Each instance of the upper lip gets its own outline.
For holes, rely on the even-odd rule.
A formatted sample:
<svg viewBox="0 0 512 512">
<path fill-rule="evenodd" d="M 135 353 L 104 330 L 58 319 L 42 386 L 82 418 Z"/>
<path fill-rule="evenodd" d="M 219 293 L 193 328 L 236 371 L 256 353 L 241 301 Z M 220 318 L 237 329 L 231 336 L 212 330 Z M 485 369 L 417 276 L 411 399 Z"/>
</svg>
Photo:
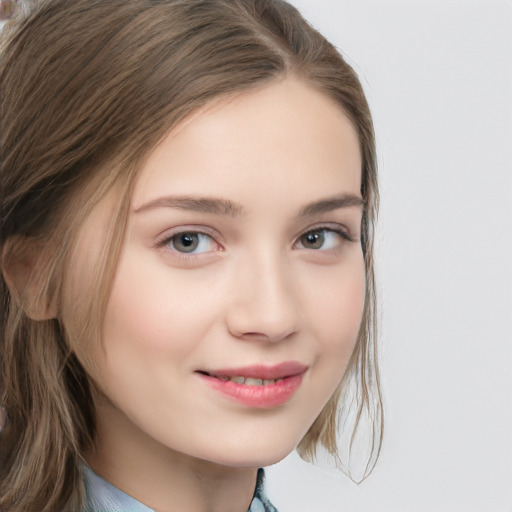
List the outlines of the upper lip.
<svg viewBox="0 0 512 512">
<path fill-rule="evenodd" d="M 220 369 L 202 370 L 201 372 L 217 377 L 230 377 L 241 376 L 245 378 L 252 378 L 266 380 L 274 380 L 301 374 L 308 370 L 308 366 L 298 362 L 292 361 L 288 361 L 273 365 L 262 365 L 262 364 Z"/>
</svg>

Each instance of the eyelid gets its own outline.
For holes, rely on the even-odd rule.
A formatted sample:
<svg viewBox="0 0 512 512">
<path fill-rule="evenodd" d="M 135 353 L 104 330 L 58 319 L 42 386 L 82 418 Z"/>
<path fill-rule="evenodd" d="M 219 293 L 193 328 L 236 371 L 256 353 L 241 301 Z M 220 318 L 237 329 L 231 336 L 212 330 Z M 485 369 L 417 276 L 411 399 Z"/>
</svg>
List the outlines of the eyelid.
<svg viewBox="0 0 512 512">
<path fill-rule="evenodd" d="M 203 226 L 192 225 L 190 226 L 180 226 L 170 230 L 165 231 L 163 235 L 159 236 L 155 242 L 154 246 L 158 249 L 164 249 L 171 241 L 176 236 L 182 234 L 198 234 L 207 236 L 212 239 L 215 244 L 221 248 L 214 251 L 199 253 L 192 253 L 188 254 L 175 250 L 169 249 L 170 252 L 175 256 L 187 259 L 198 257 L 200 253 L 202 255 L 211 254 L 212 252 L 216 252 L 224 248 L 219 240 L 220 236 L 214 231 Z"/>
<path fill-rule="evenodd" d="M 293 245 L 295 246 L 299 242 L 301 237 L 313 232 L 324 231 L 328 231 L 333 232 L 341 236 L 345 240 L 351 242 L 355 241 L 355 239 L 352 235 L 350 230 L 346 227 L 340 224 L 336 223 L 323 223 L 316 225 L 312 226 L 303 231 L 297 236 Z"/>
<path fill-rule="evenodd" d="M 218 240 L 222 237 L 215 231 L 202 225 L 186 225 L 184 226 L 179 226 L 171 230 L 165 231 L 163 235 L 159 236 L 155 243 L 155 247 L 159 249 L 164 249 L 171 242 L 172 238 L 178 235 L 187 233 L 204 235 L 210 237 L 213 241 L 221 249 L 199 253 L 185 253 L 175 250 L 169 248 L 168 251 L 175 257 L 187 260 L 200 257 L 204 257 L 208 255 L 224 249 L 222 243 Z M 297 235 L 291 248 L 295 248 L 300 241 L 300 238 L 310 233 L 320 231 L 328 231 L 336 233 L 343 238 L 343 240 L 352 242 L 357 240 L 351 234 L 350 229 L 338 223 L 322 223 L 308 227 Z M 303 247 L 304 250 L 318 251 L 321 252 L 321 249 L 310 249 Z"/>
</svg>

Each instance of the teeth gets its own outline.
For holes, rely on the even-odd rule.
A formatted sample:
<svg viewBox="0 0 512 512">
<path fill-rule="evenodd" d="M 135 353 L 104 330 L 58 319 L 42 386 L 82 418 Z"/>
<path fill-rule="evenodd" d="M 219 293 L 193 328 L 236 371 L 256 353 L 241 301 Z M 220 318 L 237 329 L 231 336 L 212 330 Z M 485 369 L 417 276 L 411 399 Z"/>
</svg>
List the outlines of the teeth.
<svg viewBox="0 0 512 512">
<path fill-rule="evenodd" d="M 274 384 L 274 383 L 279 382 L 283 380 L 282 378 L 276 379 L 268 379 L 262 380 L 264 379 L 250 378 L 245 378 L 242 376 L 226 377 L 228 376 L 218 376 L 218 378 L 223 381 L 227 381 L 229 380 L 236 383 L 240 384 L 244 384 L 248 386 L 258 386 Z"/>
<path fill-rule="evenodd" d="M 261 386 L 263 383 L 262 379 L 246 378 L 245 381 L 245 385 L 250 386 Z"/>
</svg>

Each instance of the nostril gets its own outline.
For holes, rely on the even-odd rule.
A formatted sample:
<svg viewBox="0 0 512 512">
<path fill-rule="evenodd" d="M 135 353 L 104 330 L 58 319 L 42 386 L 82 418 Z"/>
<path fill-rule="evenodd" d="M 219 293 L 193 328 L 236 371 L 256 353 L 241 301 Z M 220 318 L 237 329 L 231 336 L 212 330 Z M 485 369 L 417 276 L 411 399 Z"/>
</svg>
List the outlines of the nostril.
<svg viewBox="0 0 512 512">
<path fill-rule="evenodd" d="M 301 329 L 301 317 L 298 298 L 281 279 L 274 276 L 275 272 L 269 274 L 271 275 L 257 281 L 251 280 L 247 281 L 244 286 L 240 288 L 241 292 L 235 295 L 227 303 L 225 320 L 227 328 L 232 336 L 239 340 L 268 342 L 284 340 Z"/>
</svg>

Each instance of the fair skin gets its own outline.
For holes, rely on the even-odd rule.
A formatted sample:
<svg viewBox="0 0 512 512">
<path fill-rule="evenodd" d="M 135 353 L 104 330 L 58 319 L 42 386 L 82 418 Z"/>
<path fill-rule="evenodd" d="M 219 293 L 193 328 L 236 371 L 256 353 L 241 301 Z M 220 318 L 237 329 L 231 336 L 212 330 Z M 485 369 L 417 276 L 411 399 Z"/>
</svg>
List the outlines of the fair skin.
<svg viewBox="0 0 512 512">
<path fill-rule="evenodd" d="M 95 396 L 97 411 L 97 438 L 94 451 L 88 455 L 88 463 L 101 476 L 156 511 L 209 512 L 247 512 L 255 488 L 256 468 L 278 462 L 295 448 L 338 386 L 353 350 L 361 320 L 365 292 L 364 263 L 360 241 L 361 206 L 360 201 L 361 158 L 357 136 L 348 118 L 329 98 L 294 78 L 287 78 L 209 106 L 175 128 L 149 156 L 136 182 L 127 232 L 106 312 L 101 345 L 90 344 L 95 366 L 95 380 L 102 393 Z M 107 197 L 85 224 L 75 251 L 76 266 L 66 293 L 69 301 L 78 300 L 80 285 L 92 267 L 100 233 L 115 198 Z M 277 383 L 266 372 L 295 374 Z M 262 378 L 226 385 L 226 377 Z"/>
</svg>

